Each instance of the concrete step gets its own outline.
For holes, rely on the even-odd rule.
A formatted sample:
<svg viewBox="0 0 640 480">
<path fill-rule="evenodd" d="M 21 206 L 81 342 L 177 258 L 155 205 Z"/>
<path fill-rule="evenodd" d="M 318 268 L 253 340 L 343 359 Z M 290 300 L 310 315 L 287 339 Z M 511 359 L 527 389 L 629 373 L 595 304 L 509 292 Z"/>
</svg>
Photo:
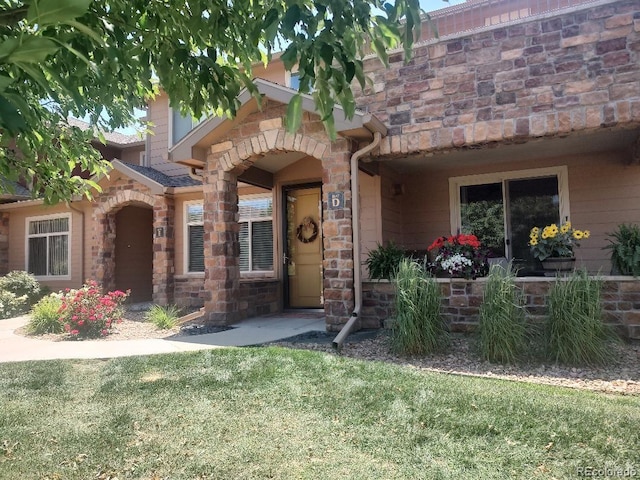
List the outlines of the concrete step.
<svg viewBox="0 0 640 480">
<path fill-rule="evenodd" d="M 636 340 L 640 340 L 640 324 L 630 324 L 632 325 L 628 325 L 628 335 L 630 339 Z"/>
</svg>

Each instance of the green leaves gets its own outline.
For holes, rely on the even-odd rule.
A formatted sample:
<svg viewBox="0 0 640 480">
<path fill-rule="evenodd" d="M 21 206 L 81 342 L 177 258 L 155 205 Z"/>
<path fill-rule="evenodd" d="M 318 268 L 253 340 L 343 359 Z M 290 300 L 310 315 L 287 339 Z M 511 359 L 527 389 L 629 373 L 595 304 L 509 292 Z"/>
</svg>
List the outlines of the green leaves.
<svg viewBox="0 0 640 480">
<path fill-rule="evenodd" d="M 286 122 L 287 130 L 291 132 L 295 132 L 300 128 L 302 121 L 302 115 L 303 111 L 302 106 L 302 96 L 298 93 L 293 97 L 289 103 L 287 110 Z"/>
<path fill-rule="evenodd" d="M 9 38 L 0 44 L 0 61 L 4 63 L 41 63 L 50 55 L 58 51 L 59 45 L 51 39 L 46 37 L 33 35 L 26 35 L 21 38 Z"/>
<path fill-rule="evenodd" d="M 64 22 L 75 19 L 86 13 L 92 0 L 31 0 L 27 13 L 27 19 L 30 23 L 42 26 L 51 25 Z"/>
</svg>

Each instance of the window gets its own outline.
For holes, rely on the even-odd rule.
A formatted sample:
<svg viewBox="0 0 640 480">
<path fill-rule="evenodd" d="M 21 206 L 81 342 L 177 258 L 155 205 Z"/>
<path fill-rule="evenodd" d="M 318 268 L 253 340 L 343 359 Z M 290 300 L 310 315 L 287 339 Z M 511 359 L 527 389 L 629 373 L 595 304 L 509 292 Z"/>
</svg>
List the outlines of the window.
<svg viewBox="0 0 640 480">
<path fill-rule="evenodd" d="M 183 116 L 178 109 L 170 108 L 169 142 L 171 147 L 176 144 L 190 132 L 195 127 L 205 120 L 205 116 L 199 119 L 195 119 L 190 116 Z"/>
<path fill-rule="evenodd" d="M 298 90 L 299 88 L 300 81 L 299 74 L 298 72 L 294 73 L 291 73 L 290 76 L 289 86 L 291 89 Z"/>
<path fill-rule="evenodd" d="M 474 233 L 489 250 L 493 256 L 510 258 L 523 275 L 537 271 L 538 264 L 531 255 L 528 245 L 530 229 L 535 226 L 542 226 L 569 220 L 569 208 L 567 174 L 566 167 L 539 169 L 483 175 L 450 178 L 451 219 L 452 233 Z"/>
<path fill-rule="evenodd" d="M 272 215 L 272 198 L 270 194 L 268 196 L 262 195 L 249 195 L 239 198 L 240 248 L 240 268 L 241 272 L 262 271 L 273 271 L 273 238 Z"/>
<path fill-rule="evenodd" d="M 185 263 L 187 268 L 187 272 L 204 272 L 204 238 L 203 215 L 203 203 L 186 203 L 185 208 L 186 242 L 187 246 Z"/>
<path fill-rule="evenodd" d="M 27 218 L 27 271 L 38 277 L 69 277 L 70 273 L 69 265 L 70 251 L 70 215 L 58 216 L 36 217 Z"/>
</svg>

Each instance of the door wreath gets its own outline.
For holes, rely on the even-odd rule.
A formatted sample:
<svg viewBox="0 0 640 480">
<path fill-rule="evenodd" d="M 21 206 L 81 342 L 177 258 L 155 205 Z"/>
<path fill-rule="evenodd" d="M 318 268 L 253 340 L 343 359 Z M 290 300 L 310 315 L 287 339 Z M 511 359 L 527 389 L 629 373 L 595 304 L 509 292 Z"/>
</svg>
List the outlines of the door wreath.
<svg viewBox="0 0 640 480">
<path fill-rule="evenodd" d="M 301 224 L 297 227 L 296 232 L 296 236 L 299 241 L 303 243 L 311 243 L 317 238 L 318 234 L 318 225 L 311 217 L 307 216 L 303 220 Z M 311 234 L 307 236 L 308 230 L 311 230 Z"/>
</svg>

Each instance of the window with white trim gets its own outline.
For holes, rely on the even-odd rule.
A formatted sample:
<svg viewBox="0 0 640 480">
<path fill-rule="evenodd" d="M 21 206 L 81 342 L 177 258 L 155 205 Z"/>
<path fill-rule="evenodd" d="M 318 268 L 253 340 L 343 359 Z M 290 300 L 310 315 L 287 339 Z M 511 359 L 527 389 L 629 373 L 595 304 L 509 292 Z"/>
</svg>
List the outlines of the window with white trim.
<svg viewBox="0 0 640 480">
<path fill-rule="evenodd" d="M 274 270 L 273 253 L 272 195 L 251 195 L 241 196 L 239 200 L 240 248 L 240 272 L 270 271 Z"/>
<path fill-rule="evenodd" d="M 540 227 L 569 220 L 569 199 L 567 166 L 504 172 L 450 178 L 451 227 L 453 233 L 475 234 L 484 246 L 488 248 L 493 256 L 504 257 L 513 261 L 523 275 L 536 271 L 537 263 L 531 254 L 528 244 L 530 229 L 535 226 Z"/>
<path fill-rule="evenodd" d="M 186 242 L 187 246 L 186 253 L 186 260 L 187 272 L 191 273 L 204 272 L 204 238 L 203 215 L 203 203 L 186 203 L 185 208 Z"/>
<path fill-rule="evenodd" d="M 27 240 L 26 245 L 27 271 L 37 277 L 68 277 L 70 273 L 69 259 L 70 255 L 70 215 L 62 216 L 32 217 L 26 219 L 27 225 Z"/>
</svg>

